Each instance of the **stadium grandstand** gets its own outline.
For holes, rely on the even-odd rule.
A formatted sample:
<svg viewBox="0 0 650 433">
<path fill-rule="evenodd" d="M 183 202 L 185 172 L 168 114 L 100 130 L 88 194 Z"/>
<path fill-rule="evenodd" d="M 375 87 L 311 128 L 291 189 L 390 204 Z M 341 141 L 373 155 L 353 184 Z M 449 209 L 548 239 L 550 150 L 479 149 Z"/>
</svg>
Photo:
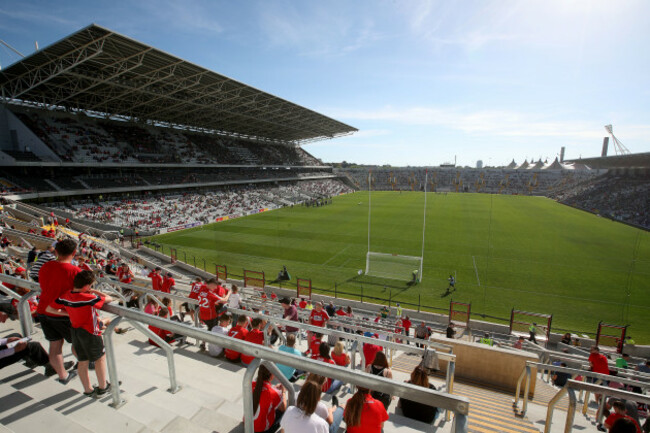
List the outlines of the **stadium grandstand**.
<svg viewBox="0 0 650 433">
<path fill-rule="evenodd" d="M 451 432 L 456 433 L 594 431 L 606 420 L 607 398 L 625 399 L 635 407 L 639 424 L 645 422 L 650 384 L 649 350 L 626 338 L 627 326 L 600 324 L 594 336 L 551 333 L 551 316 L 513 310 L 509 325 L 474 319 L 470 304 L 450 301 L 449 313 L 434 313 L 388 301 L 388 306 L 344 298 L 312 292 L 311 280 L 298 278 L 281 285 L 288 272 L 285 267 L 272 284 L 264 273 L 244 270 L 243 279 L 218 264 L 198 266 L 170 252 L 166 254 L 137 238 L 295 206 L 324 206 L 335 196 L 365 190 L 541 195 L 648 228 L 648 177 L 583 162 L 533 161 L 496 168 L 374 167 L 335 169 L 309 154 L 301 145 L 354 133 L 353 127 L 188 62 L 97 25 L 91 25 L 1 70 L 0 145 L 0 222 L 0 370 L 0 431 L 29 432 L 46 429 L 70 432 L 275 432 L 276 410 L 286 412 L 282 427 L 289 431 L 291 406 L 312 399 L 317 413 L 310 418 L 320 431 Z M 96 279 L 93 301 L 106 321 L 97 331 L 106 354 L 77 363 L 66 342 L 61 357 L 52 328 L 42 302 L 53 294 L 47 270 L 64 261 L 66 269 L 91 271 Z M 89 371 L 84 361 L 95 361 L 97 387 L 75 379 Z M 355 406 L 366 425 L 353 425 Z M 584 350 L 600 343 L 605 356 Z M 63 299 L 60 304 L 70 311 L 76 302 Z M 267 246 L 262 239 L 256 247 L 283 248 L 282 244 Z M 602 373 L 617 371 L 615 380 Z M 108 294 L 114 302 L 99 301 Z"/>
</svg>

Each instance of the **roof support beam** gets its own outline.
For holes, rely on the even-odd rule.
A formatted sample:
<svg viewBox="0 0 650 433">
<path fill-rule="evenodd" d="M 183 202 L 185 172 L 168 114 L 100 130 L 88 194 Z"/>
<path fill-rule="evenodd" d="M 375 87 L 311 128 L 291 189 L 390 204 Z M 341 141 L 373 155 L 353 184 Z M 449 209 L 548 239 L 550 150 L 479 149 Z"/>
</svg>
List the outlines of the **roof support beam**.
<svg viewBox="0 0 650 433">
<path fill-rule="evenodd" d="M 28 92 L 60 75 L 69 71 L 83 63 L 96 57 L 102 53 L 104 38 L 81 47 L 68 53 L 64 56 L 57 58 L 18 77 L 11 80 L 5 85 L 9 90 L 9 97 L 15 99 Z"/>
</svg>

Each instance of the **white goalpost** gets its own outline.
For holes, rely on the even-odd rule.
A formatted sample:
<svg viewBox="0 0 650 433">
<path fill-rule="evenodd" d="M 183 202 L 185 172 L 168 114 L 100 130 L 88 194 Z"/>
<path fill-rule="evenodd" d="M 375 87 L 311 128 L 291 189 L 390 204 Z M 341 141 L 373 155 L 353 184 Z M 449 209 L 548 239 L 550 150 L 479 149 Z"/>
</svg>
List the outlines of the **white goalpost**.
<svg viewBox="0 0 650 433">
<path fill-rule="evenodd" d="M 415 256 L 403 255 L 392 253 L 375 252 L 371 250 L 371 208 L 372 172 L 369 170 L 368 183 L 369 198 L 368 227 L 368 248 L 366 256 L 366 265 L 365 274 L 369 276 L 374 276 L 389 279 L 408 281 L 417 281 L 418 283 L 422 281 L 423 261 L 425 239 L 427 191 L 428 169 L 425 173 L 424 194 L 424 202 L 421 256 Z"/>
</svg>

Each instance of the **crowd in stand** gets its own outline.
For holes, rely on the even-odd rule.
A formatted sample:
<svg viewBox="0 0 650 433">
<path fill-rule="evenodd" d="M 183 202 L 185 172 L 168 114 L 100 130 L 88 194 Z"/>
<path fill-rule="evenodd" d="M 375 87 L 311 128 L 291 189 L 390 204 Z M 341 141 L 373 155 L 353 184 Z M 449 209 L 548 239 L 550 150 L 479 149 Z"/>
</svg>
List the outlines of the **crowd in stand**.
<svg viewBox="0 0 650 433">
<path fill-rule="evenodd" d="M 238 164 L 269 165 L 322 165 L 318 160 L 299 147 L 278 144 L 258 143 L 222 136 L 188 133 L 172 129 L 149 126 L 145 127 L 124 122 L 100 120 L 80 114 L 75 115 L 71 114 L 34 111 L 23 111 L 16 109 L 16 116 L 63 161 L 80 162 L 143 163 Z"/>
<path fill-rule="evenodd" d="M 197 223 L 201 224 L 215 222 L 217 218 L 227 216 L 238 216 L 253 212 L 280 207 L 318 198 L 329 197 L 352 191 L 340 182 L 330 179 L 323 180 L 301 181 L 296 183 L 277 186 L 268 185 L 223 187 L 215 190 L 177 194 L 150 194 L 140 198 L 134 197 L 90 203 L 80 203 L 60 206 L 60 208 L 73 213 L 75 217 L 144 231 Z"/>
<path fill-rule="evenodd" d="M 561 190 L 553 197 L 563 203 L 618 220 L 638 225 L 650 229 L 650 180 L 623 176 L 603 176 L 588 182 L 583 182 L 574 188 Z"/>
</svg>

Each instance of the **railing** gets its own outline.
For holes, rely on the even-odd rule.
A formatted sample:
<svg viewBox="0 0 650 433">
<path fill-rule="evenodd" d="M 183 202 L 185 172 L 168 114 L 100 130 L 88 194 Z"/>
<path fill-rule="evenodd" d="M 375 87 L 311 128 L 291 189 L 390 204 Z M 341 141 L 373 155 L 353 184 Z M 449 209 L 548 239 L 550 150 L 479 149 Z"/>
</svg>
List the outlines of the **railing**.
<svg viewBox="0 0 650 433">
<path fill-rule="evenodd" d="M 343 367 L 335 366 L 318 361 L 285 353 L 281 353 L 266 347 L 199 329 L 185 324 L 164 319 L 127 308 L 109 304 L 104 306 L 103 310 L 124 318 L 153 326 L 210 343 L 267 361 L 273 362 L 308 371 L 355 385 L 375 390 L 454 412 L 454 432 L 465 432 L 467 427 L 467 417 L 469 402 L 466 398 L 447 394 L 404 383 L 399 383 L 392 380 L 362 372 L 349 370 Z M 108 327 L 105 334 L 105 340 L 110 379 L 112 383 L 119 383 L 113 344 L 111 340 L 113 327 Z M 252 405 L 245 404 L 244 408 L 245 428 L 247 433 L 253 431 L 253 418 Z M 118 406 L 123 404 L 118 385 L 112 388 L 113 405 Z M 253 375 L 258 365 L 251 363 L 247 369 L 247 375 Z"/>
<path fill-rule="evenodd" d="M 585 391 L 587 396 L 590 392 L 603 395 L 596 420 L 600 421 L 602 414 L 602 407 L 605 401 L 605 396 L 615 397 L 640 403 L 650 404 L 650 396 L 619 390 L 604 386 L 600 386 L 595 384 L 572 380 L 568 380 L 565 387 L 569 390 Z M 577 400 L 575 392 L 568 392 L 569 398 L 569 404 L 565 426 L 564 433 L 571 433 L 575 416 L 575 412 L 577 405 Z"/>
<path fill-rule="evenodd" d="M 529 361 L 527 361 L 526 365 L 519 378 L 517 383 L 513 408 L 517 409 L 519 401 L 522 382 L 525 380 L 525 387 L 521 414 L 525 415 L 527 408 L 531 378 L 531 370 L 534 368 L 544 371 L 549 371 L 567 373 L 573 376 L 578 375 L 595 380 L 599 382 L 608 381 L 613 381 L 646 389 L 650 389 L 650 383 L 621 377 L 591 372 L 586 370 L 557 366 Z M 584 398 L 583 415 L 587 412 L 589 396 L 587 393 Z M 560 398 L 556 395 L 552 401 L 554 406 Z M 550 416 L 552 416 L 552 407 L 549 403 Z M 547 424 L 550 424 L 549 419 L 547 413 Z M 600 409 L 598 413 L 603 413 Z"/>
<path fill-rule="evenodd" d="M 116 316 L 107 327 L 104 336 L 110 382 L 119 384 L 118 369 L 112 337 L 115 327 L 123 320 L 127 320 L 146 335 L 150 337 L 156 337 L 144 325 L 149 325 L 213 344 L 258 358 L 258 362 L 253 362 L 248 366 L 243 385 L 244 397 L 244 425 L 246 433 L 253 433 L 253 413 L 250 381 L 260 362 L 273 362 L 304 370 L 365 388 L 371 389 L 439 408 L 454 413 L 452 432 L 461 433 L 467 432 L 467 416 L 469 409 L 469 402 L 467 398 L 428 389 L 406 383 L 401 383 L 382 377 L 333 365 L 310 359 L 277 351 L 271 348 L 213 333 L 184 324 L 117 305 L 107 304 L 101 309 Z M 0 275 L 0 281 L 6 281 L 21 287 L 29 288 L 31 292 L 23 296 L 19 304 L 19 313 L 22 319 L 28 311 L 20 308 L 31 297 L 41 292 L 37 284 L 13 277 Z M 180 388 L 177 383 L 171 346 L 162 344 L 161 346 L 168 356 L 170 383 L 170 392 L 177 392 Z M 111 391 L 112 407 L 119 407 L 126 402 L 121 398 L 120 386 L 112 386 Z M 185 297 L 164 293 L 165 296 L 179 298 L 185 302 Z M 310 326 L 295 322 L 290 322 L 293 327 Z M 136 286 L 119 284 L 135 290 L 143 290 Z M 151 338 L 158 343 L 166 343 L 161 339 Z M 342 333 L 347 339 L 355 334 Z M 100 280 L 104 283 L 113 284 L 111 280 Z M 370 339 L 374 344 L 379 341 Z M 397 344 L 388 342 L 382 342 L 386 344 Z M 362 339 L 367 337 L 356 336 Z"/>
</svg>

